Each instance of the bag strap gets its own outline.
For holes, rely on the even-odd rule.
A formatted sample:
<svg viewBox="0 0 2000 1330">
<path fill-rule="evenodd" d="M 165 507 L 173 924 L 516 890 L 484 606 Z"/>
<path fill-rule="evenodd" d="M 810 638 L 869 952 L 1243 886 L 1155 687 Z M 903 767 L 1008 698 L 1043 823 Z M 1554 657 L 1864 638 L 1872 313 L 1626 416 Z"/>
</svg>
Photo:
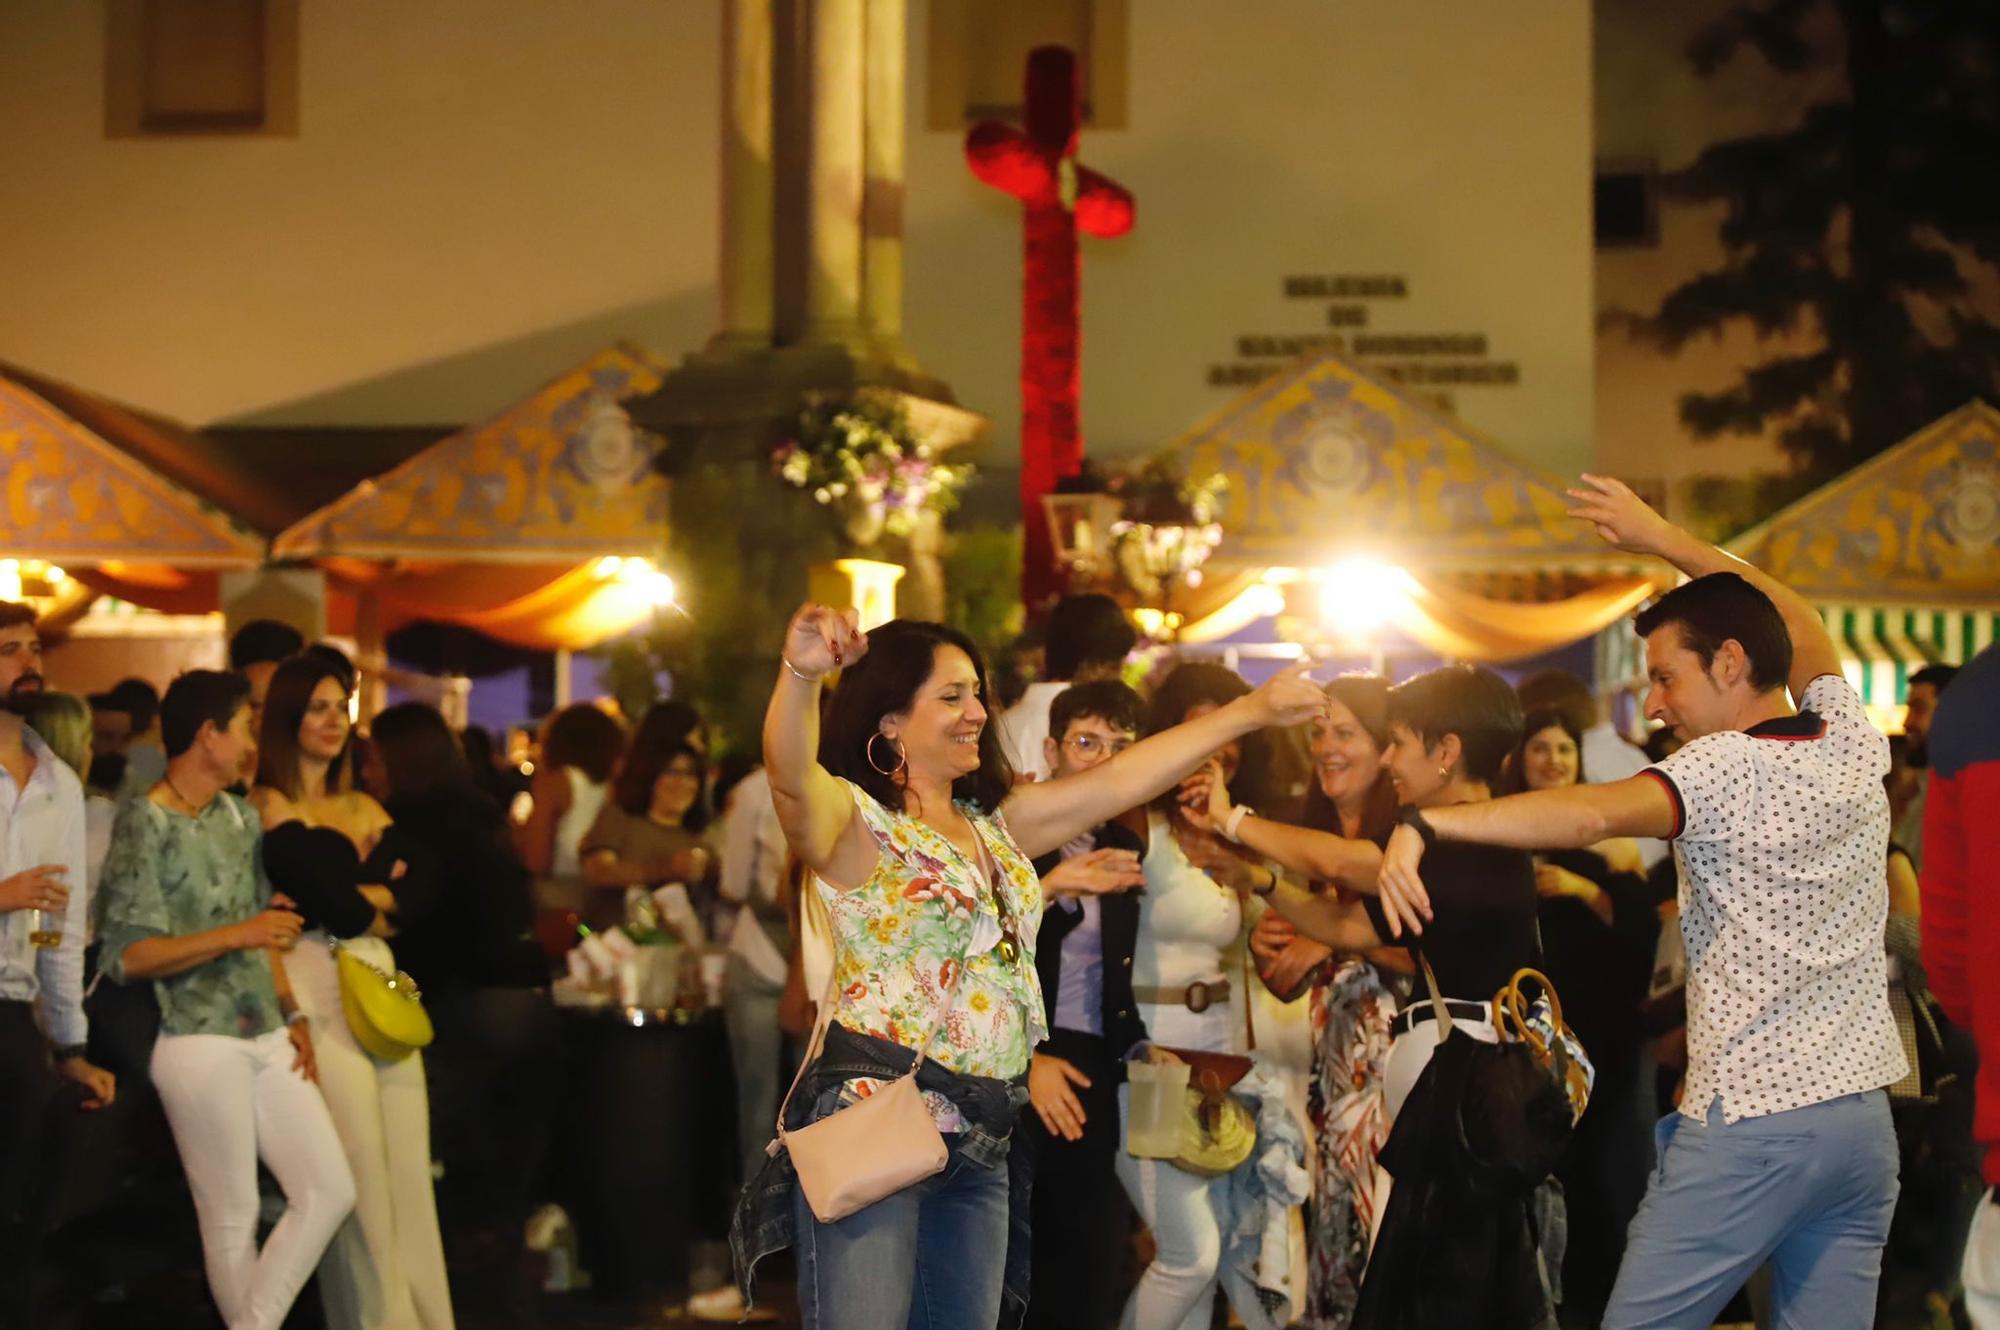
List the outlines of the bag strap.
<svg viewBox="0 0 2000 1330">
<path fill-rule="evenodd" d="M 813 1033 L 793 1080 L 779 1106 L 776 1119 L 776 1137 L 781 1140 L 785 1135 L 784 1121 L 788 1106 L 805 1073 L 823 1049 L 824 1040 L 831 1023 L 835 997 L 838 991 L 837 966 L 829 972 L 827 989 L 820 1002 Z M 906 1076 L 914 1076 L 926 1060 L 928 1051 L 946 1019 L 967 966 L 968 951 L 961 948 L 951 982 L 947 987 L 928 1032 Z M 806 887 L 815 890 L 813 879 L 817 876 L 808 872 Z"/>
<path fill-rule="evenodd" d="M 1257 1047 L 1254 1023 L 1254 995 L 1251 984 L 1250 950 L 1246 939 L 1243 949 L 1243 986 L 1242 997 L 1246 1028 L 1247 1048 L 1249 1052 L 1254 1053 Z"/>
<path fill-rule="evenodd" d="M 1434 1011 L 1434 1018 L 1443 1032 L 1443 1037 L 1448 1039 L 1454 1030 L 1453 1021 L 1447 1004 L 1441 993 L 1434 972 L 1424 949 L 1417 947 L 1416 952 L 1421 965 Z"/>
</svg>

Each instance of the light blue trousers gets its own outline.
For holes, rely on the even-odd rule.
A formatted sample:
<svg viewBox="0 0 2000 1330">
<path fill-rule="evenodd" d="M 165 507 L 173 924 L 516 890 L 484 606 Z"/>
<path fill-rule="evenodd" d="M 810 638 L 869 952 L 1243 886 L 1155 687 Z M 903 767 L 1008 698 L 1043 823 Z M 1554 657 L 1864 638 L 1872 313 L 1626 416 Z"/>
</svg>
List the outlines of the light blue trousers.
<svg viewBox="0 0 2000 1330">
<path fill-rule="evenodd" d="M 1769 1261 L 1772 1277 L 1771 1322 L 1781 1330 L 1865 1330 L 1873 1324 L 1882 1253 L 1898 1191 L 1898 1154 L 1886 1095 L 1878 1090 L 1727 1125 L 1716 1103 L 1702 1122 L 1672 1113 L 1656 1127 L 1657 1160 L 1648 1191 L 1630 1229 L 1625 1255 L 1604 1321 L 1605 1330 L 1650 1330 L 1671 1327 L 1704 1330 L 1755 1270 Z"/>
</svg>

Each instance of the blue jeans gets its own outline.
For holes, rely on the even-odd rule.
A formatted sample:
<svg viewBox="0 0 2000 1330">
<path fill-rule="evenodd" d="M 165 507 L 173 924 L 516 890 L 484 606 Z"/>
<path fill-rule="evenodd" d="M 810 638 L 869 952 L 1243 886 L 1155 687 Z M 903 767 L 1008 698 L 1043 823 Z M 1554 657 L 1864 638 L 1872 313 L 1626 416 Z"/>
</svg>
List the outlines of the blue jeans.
<svg viewBox="0 0 2000 1330">
<path fill-rule="evenodd" d="M 963 1155 L 957 1137 L 947 1136 L 949 1159 L 944 1171 L 830 1225 L 814 1220 L 801 1188 L 796 1195 L 798 1297 L 804 1330 L 990 1330 L 998 1323 L 1009 1234 L 1009 1175 L 1005 1165 L 983 1166 Z"/>
<path fill-rule="evenodd" d="M 1624 1260 L 1603 1322 L 1605 1330 L 1708 1327 L 1731 1296 L 1767 1260 L 1772 1270 L 1772 1323 L 1781 1330 L 1866 1330 L 1873 1322 L 1882 1252 L 1898 1192 L 1898 1155 L 1887 1099 L 1880 1090 L 1726 1125 L 1716 1105 L 1702 1123 L 1671 1113 L 1655 1129 L 1659 1155 L 1647 1193 L 1629 1232 Z"/>
</svg>

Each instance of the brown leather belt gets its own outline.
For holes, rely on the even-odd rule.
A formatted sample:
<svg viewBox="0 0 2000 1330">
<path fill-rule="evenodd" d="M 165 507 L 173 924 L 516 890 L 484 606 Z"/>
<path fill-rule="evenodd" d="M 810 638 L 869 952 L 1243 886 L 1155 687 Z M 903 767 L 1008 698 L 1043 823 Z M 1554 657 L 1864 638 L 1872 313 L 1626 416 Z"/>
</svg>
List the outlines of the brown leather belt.
<svg viewBox="0 0 2000 1330">
<path fill-rule="evenodd" d="M 1214 1005 L 1226 1003 L 1230 1000 L 1231 984 L 1226 978 L 1212 981 L 1197 980 L 1180 987 L 1157 987 L 1135 986 L 1132 993 L 1136 1002 L 1165 1006 L 1179 1005 L 1194 1013 L 1199 1013 Z"/>
</svg>

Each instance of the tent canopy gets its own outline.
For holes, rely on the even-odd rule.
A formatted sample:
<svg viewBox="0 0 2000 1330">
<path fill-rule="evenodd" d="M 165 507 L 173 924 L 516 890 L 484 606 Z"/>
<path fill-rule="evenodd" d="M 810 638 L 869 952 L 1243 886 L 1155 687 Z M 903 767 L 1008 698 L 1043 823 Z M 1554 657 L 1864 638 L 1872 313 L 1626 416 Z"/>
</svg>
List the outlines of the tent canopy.
<svg viewBox="0 0 2000 1330">
<path fill-rule="evenodd" d="M 330 576 L 335 621 L 364 617 L 344 603 L 367 598 L 378 608 L 384 630 L 421 618 L 472 627 L 514 645 L 536 649 L 582 649 L 636 627 L 658 609 L 654 587 L 629 575 L 624 560 L 654 557 L 666 544 L 668 483 L 655 466 L 659 442 L 634 428 L 621 403 L 657 388 L 665 368 L 641 350 L 622 345 L 607 348 L 486 422 L 452 434 L 291 525 L 272 544 L 277 559 L 316 559 Z"/>
<path fill-rule="evenodd" d="M 1878 605 L 1994 607 L 2000 604 L 2000 411 L 1975 400 L 1786 508 L 1731 542 L 1729 549 L 1814 600 Z"/>
<path fill-rule="evenodd" d="M 1221 565 L 1318 567 L 1361 554 L 1430 570 L 1562 569 L 1603 573 L 1633 572 L 1635 560 L 1605 546 L 1589 528 L 1567 517 L 1562 483 L 1330 352 L 1309 357 L 1251 390 L 1168 445 L 1194 477 L 1222 473 L 1229 481 L 1224 540 L 1215 557 Z"/>
<path fill-rule="evenodd" d="M 1200 641 L 1242 625 L 1234 604 L 1211 607 L 1210 585 L 1235 593 L 1238 583 L 1287 584 L 1295 616 L 1313 616 L 1312 600 L 1368 599 L 1382 621 L 1443 657 L 1499 662 L 1533 657 L 1592 635 L 1626 615 L 1650 594 L 1665 567 L 1611 549 L 1568 513 L 1561 483 L 1331 352 L 1309 357 L 1251 390 L 1167 446 L 1194 478 L 1221 474 L 1229 481 L 1222 541 L 1183 640 Z M 1300 583 L 1301 573 L 1321 579 L 1316 589 Z"/>
<path fill-rule="evenodd" d="M 280 533 L 272 550 L 279 559 L 331 556 L 381 561 L 412 560 L 569 565 L 609 555 L 644 555 L 665 542 L 668 483 L 655 467 L 657 444 L 635 429 L 620 403 L 658 387 L 665 368 L 641 350 L 621 344 L 604 350 L 490 420 L 452 434 L 379 477 L 368 480 Z"/>
<path fill-rule="evenodd" d="M 1906 440 L 1789 506 L 1732 541 L 1728 548 L 1816 602 L 1842 652 L 1847 672 L 1868 704 L 1891 712 L 1906 700 L 1908 677 L 1928 663 L 1963 663 L 1995 638 L 2000 629 L 2000 412 L 1976 400 L 1918 431 Z"/>
</svg>

